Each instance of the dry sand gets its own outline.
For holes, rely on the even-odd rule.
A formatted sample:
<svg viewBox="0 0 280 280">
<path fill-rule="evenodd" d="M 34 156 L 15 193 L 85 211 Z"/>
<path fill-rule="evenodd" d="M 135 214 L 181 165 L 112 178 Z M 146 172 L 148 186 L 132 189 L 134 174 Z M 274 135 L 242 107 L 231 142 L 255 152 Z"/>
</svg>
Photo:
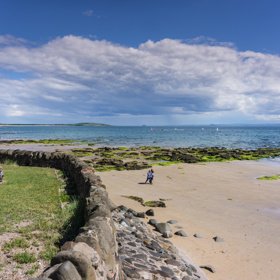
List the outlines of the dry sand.
<svg viewBox="0 0 280 280">
<path fill-rule="evenodd" d="M 122 204 L 139 211 L 145 211 L 149 209 L 135 201 L 122 197 L 122 195 L 130 195 L 142 197 L 145 201 L 162 199 L 171 199 L 166 202 L 167 208 L 155 208 L 155 218 L 160 222 L 165 222 L 174 218 L 188 235 L 186 238 L 177 236 L 172 237 L 171 241 L 182 250 L 198 265 L 212 265 L 217 273 L 213 273 L 203 270 L 210 280 L 225 280 L 229 279 L 240 280 L 249 280 L 280 279 L 280 180 L 272 181 L 263 181 L 255 179 L 262 175 L 274 175 L 280 172 L 277 168 L 254 162 L 225 162 L 227 163 L 183 164 L 161 167 L 155 167 L 155 179 L 153 185 L 144 184 L 147 170 L 133 171 L 114 171 L 98 173 L 106 186 L 111 200 L 118 205 Z M 226 241 L 218 244 L 212 239 L 217 235 Z M 205 238 L 199 240 L 193 236 L 196 232 Z"/>
</svg>

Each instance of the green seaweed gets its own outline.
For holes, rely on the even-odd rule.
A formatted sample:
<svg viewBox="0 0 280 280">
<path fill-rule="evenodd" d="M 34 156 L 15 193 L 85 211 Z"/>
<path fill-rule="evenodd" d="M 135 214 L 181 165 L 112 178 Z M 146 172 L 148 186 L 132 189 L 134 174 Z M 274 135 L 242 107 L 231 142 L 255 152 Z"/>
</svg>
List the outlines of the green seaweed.
<svg viewBox="0 0 280 280">
<path fill-rule="evenodd" d="M 270 176 L 265 176 L 259 177 L 256 179 L 261 180 L 276 180 L 280 179 L 280 174 L 276 174 L 278 175 Z"/>
<path fill-rule="evenodd" d="M 142 204 L 144 203 L 144 202 L 143 198 L 135 196 L 123 196 L 123 197 L 134 200 Z"/>
<path fill-rule="evenodd" d="M 166 208 L 166 206 L 164 202 L 160 201 L 148 201 L 144 203 L 145 206 L 154 207 L 159 207 Z"/>
</svg>

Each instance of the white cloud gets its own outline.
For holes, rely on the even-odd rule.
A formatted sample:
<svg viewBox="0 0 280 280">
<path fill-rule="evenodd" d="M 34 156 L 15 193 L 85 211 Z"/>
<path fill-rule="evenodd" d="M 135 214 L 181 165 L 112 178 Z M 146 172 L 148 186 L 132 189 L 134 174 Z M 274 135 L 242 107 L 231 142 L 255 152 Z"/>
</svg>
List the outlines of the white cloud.
<svg viewBox="0 0 280 280">
<path fill-rule="evenodd" d="M 10 104 L 12 105 L 4 106 L 3 107 L 5 111 L 6 109 L 6 112 L 7 116 L 16 117 L 20 116 L 24 116 L 25 114 L 25 112 L 21 110 L 19 110 L 19 105 L 15 104 Z"/>
<path fill-rule="evenodd" d="M 87 10 L 83 12 L 83 15 L 90 16 L 94 15 L 93 14 L 93 10 Z"/>
<path fill-rule="evenodd" d="M 11 35 L 0 35 L 0 46 L 3 45 L 11 46 L 12 45 L 20 45 L 29 43 L 28 41 L 22 38 L 17 38 Z"/>
<path fill-rule="evenodd" d="M 92 118 L 105 116 L 115 118 L 119 118 L 128 115 L 132 116 L 161 115 L 171 116 L 176 114 L 176 120 L 181 114 L 181 119 L 185 120 L 187 116 L 198 116 L 202 120 L 208 118 L 210 112 L 212 118 L 219 117 L 223 120 L 222 113 L 231 112 L 231 117 L 248 116 L 248 119 L 277 120 L 280 113 L 279 101 L 280 95 L 280 60 L 279 56 L 248 51 L 240 52 L 229 44 L 220 44 L 213 40 L 208 39 L 201 44 L 197 38 L 191 42 L 177 40 L 165 39 L 158 42 L 148 41 L 137 48 L 131 48 L 122 46 L 105 41 L 99 41 L 73 36 L 67 36 L 62 38 L 58 38 L 38 47 L 33 47 L 12 44 L 2 38 L 6 43 L 0 48 L 0 69 L 29 74 L 29 78 L 19 79 L 0 79 L 0 102 L 6 104 L 17 104 L 27 109 L 18 114 L 33 116 L 35 111 L 58 116 L 75 119 Z M 12 116 L 11 111 L 1 112 L 2 116 Z"/>
</svg>

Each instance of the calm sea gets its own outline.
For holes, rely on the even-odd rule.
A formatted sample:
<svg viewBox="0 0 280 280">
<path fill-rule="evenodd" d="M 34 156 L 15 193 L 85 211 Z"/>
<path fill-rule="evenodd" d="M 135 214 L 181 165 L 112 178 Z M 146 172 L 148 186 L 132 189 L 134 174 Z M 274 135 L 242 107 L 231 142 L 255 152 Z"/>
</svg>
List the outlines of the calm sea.
<svg viewBox="0 0 280 280">
<path fill-rule="evenodd" d="M 204 127 L 200 126 L 174 127 L 145 127 L 147 126 L 137 127 L 112 126 L 104 127 L 75 126 L 15 126 L 11 127 L 0 127 L 0 140 L 15 139 L 52 139 L 56 138 L 61 139 L 80 140 L 86 140 L 94 143 L 98 146 L 110 146 L 114 147 L 119 146 L 133 147 L 146 146 L 157 146 L 169 148 L 184 147 L 222 147 L 231 148 L 254 149 L 264 147 L 280 147 L 280 126 L 222 126 L 217 128 L 216 126 L 208 126 Z"/>
</svg>

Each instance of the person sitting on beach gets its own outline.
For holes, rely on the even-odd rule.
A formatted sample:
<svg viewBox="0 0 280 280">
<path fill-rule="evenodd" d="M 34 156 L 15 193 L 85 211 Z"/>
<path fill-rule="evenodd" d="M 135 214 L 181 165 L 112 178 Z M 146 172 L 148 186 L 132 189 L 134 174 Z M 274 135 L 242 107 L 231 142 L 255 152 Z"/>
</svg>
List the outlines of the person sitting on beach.
<svg viewBox="0 0 280 280">
<path fill-rule="evenodd" d="M 150 181 L 149 179 L 150 183 L 151 185 L 154 177 L 154 173 L 153 169 L 151 169 L 150 176 Z"/>
<path fill-rule="evenodd" d="M 147 174 L 147 178 L 145 182 L 146 185 L 147 181 L 150 181 L 151 175 L 151 170 L 149 170 Z"/>
</svg>

